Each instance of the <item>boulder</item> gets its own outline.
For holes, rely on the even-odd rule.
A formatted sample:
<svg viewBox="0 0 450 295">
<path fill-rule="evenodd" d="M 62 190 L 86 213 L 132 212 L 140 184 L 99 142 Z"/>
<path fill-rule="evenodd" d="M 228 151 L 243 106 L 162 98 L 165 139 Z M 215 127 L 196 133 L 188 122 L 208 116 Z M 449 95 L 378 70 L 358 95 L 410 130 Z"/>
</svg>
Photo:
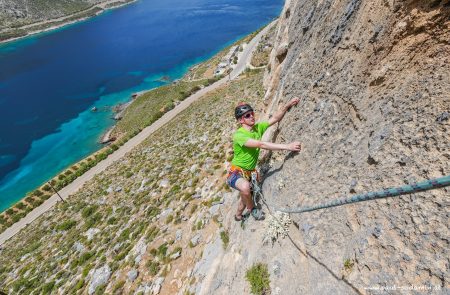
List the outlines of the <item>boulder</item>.
<svg viewBox="0 0 450 295">
<path fill-rule="evenodd" d="M 180 257 L 181 255 L 181 251 L 180 253 L 179 251 L 175 253 L 170 256 L 170 259 L 173 260 L 174 260 Z"/>
<path fill-rule="evenodd" d="M 176 232 L 175 236 L 175 240 L 178 241 L 182 239 L 182 231 L 183 233 L 182 229 L 178 229 Z"/>
<path fill-rule="evenodd" d="M 111 275 L 111 270 L 108 265 L 106 265 L 102 267 L 94 270 L 90 284 L 88 290 L 88 294 L 90 295 L 94 293 L 97 288 L 97 287 L 105 285 L 108 281 Z"/>
<path fill-rule="evenodd" d="M 136 269 L 134 269 L 130 270 L 127 274 L 128 280 L 132 282 L 138 277 L 139 273 Z"/>
<path fill-rule="evenodd" d="M 192 243 L 193 247 L 197 246 L 199 243 L 201 239 L 201 235 L 199 233 L 197 234 L 192 238 L 191 238 L 190 242 Z"/>
<path fill-rule="evenodd" d="M 94 235 L 95 235 L 100 232 L 100 230 L 96 228 L 91 228 L 87 230 L 84 235 L 86 236 L 89 241 L 93 239 Z"/>
<path fill-rule="evenodd" d="M 164 179 L 160 181 L 159 186 L 163 188 L 167 188 L 169 186 L 170 182 L 168 179 Z"/>
</svg>

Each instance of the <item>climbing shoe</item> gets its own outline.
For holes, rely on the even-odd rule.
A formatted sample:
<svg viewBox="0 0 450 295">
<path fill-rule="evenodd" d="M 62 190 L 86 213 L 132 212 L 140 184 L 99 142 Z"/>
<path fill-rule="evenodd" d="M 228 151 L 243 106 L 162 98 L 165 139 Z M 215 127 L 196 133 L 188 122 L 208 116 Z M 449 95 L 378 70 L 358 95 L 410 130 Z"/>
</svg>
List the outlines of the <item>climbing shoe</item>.
<svg viewBox="0 0 450 295">
<path fill-rule="evenodd" d="M 247 212 L 246 214 L 242 214 L 241 217 L 240 217 L 236 215 L 234 217 L 235 221 L 244 221 L 249 217 L 249 213 Z"/>
<path fill-rule="evenodd" d="M 253 208 L 251 211 L 251 215 L 253 216 L 255 220 L 264 220 L 265 216 L 262 210 L 261 210 L 257 208 Z"/>
</svg>

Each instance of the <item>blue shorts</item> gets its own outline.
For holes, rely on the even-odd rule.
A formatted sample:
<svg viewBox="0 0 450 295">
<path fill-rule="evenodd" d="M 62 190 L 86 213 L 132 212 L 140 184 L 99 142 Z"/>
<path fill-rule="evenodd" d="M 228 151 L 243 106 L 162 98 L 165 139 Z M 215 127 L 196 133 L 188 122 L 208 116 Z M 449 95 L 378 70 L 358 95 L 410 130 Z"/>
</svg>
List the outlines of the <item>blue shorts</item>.
<svg viewBox="0 0 450 295">
<path fill-rule="evenodd" d="M 238 171 L 233 171 L 233 172 L 229 174 L 226 181 L 227 183 L 230 187 L 235 189 L 238 190 L 236 186 L 236 183 L 239 178 L 243 178 L 242 174 Z"/>
</svg>

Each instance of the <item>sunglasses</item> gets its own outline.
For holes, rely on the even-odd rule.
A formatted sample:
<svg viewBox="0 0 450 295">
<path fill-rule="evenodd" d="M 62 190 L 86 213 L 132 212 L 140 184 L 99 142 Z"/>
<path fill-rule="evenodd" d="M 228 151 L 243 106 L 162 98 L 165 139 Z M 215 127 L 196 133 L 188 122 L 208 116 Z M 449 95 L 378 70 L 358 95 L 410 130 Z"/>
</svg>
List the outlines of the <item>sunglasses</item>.
<svg viewBox="0 0 450 295">
<path fill-rule="evenodd" d="M 250 112 L 248 113 L 247 113 L 244 115 L 242 116 L 246 119 L 250 119 L 248 118 L 254 117 L 254 112 Z"/>
</svg>

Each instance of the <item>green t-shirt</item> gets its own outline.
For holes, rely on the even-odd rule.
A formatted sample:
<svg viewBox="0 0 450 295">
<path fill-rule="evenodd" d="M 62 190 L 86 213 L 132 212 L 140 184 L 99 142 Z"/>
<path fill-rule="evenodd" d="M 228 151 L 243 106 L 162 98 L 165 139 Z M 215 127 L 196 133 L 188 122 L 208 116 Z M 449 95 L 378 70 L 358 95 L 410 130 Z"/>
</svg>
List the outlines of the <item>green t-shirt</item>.
<svg viewBox="0 0 450 295">
<path fill-rule="evenodd" d="M 238 166 L 245 170 L 251 170 L 255 169 L 259 155 L 260 149 L 247 147 L 245 145 L 248 139 L 260 140 L 263 134 L 269 126 L 269 122 L 259 122 L 254 125 L 251 131 L 247 130 L 242 127 L 235 132 L 233 136 L 233 144 L 234 156 L 232 162 L 233 165 Z"/>
</svg>

